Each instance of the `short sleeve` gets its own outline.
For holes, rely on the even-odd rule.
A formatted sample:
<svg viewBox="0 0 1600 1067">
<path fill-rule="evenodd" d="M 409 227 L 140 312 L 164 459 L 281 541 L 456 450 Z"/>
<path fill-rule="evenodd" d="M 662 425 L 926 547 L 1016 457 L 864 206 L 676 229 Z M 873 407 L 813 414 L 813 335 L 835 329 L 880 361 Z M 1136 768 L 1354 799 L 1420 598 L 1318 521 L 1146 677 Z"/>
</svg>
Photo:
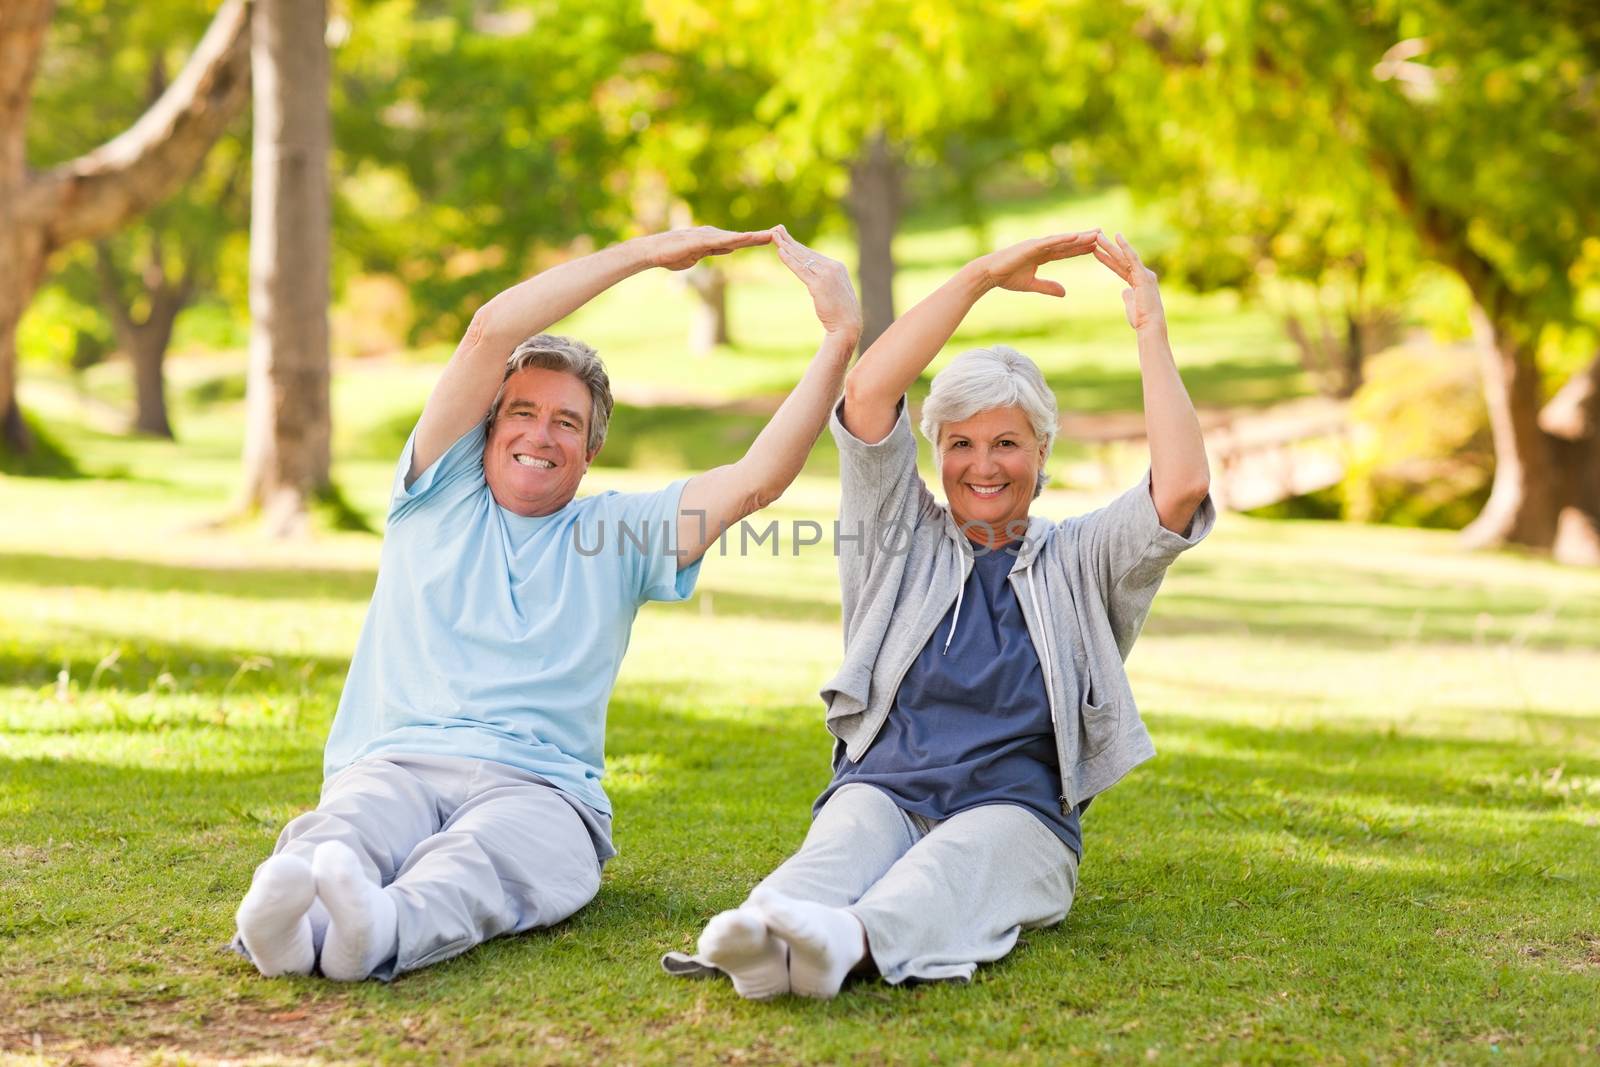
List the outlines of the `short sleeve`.
<svg viewBox="0 0 1600 1067">
<path fill-rule="evenodd" d="M 680 570 L 676 552 L 678 519 L 681 496 L 688 479 L 681 479 L 656 492 L 608 494 L 599 516 L 613 527 L 604 536 L 615 545 L 623 560 L 623 574 L 631 584 L 636 602 L 656 601 L 673 602 L 685 600 L 692 594 L 699 574 L 700 559 Z"/>
<path fill-rule="evenodd" d="M 1214 528 L 1216 509 L 1209 495 L 1198 506 L 1184 535 L 1162 527 L 1150 490 L 1149 471 L 1141 481 L 1104 507 L 1066 522 L 1077 526 L 1077 546 L 1087 568 L 1096 575 L 1117 641 L 1125 655 L 1139 631 L 1167 568 L 1178 556 L 1201 541 Z"/>
<path fill-rule="evenodd" d="M 843 399 L 834 409 L 829 426 L 840 453 L 841 498 L 839 516 L 841 545 L 847 540 L 860 547 L 859 553 L 867 563 L 881 545 L 900 543 L 899 538 L 913 535 L 922 522 L 939 517 L 938 505 L 917 471 L 917 444 L 910 425 L 905 398 L 900 399 L 896 421 L 889 433 L 878 443 L 866 443 L 851 433 L 842 421 Z"/>
<path fill-rule="evenodd" d="M 388 519 L 392 524 L 435 500 L 451 498 L 479 489 L 484 485 L 483 450 L 486 432 L 485 423 L 481 421 L 455 441 L 442 456 L 427 468 L 408 486 L 406 482 L 416 447 L 416 432 L 414 428 L 407 440 L 395 472 Z"/>
</svg>

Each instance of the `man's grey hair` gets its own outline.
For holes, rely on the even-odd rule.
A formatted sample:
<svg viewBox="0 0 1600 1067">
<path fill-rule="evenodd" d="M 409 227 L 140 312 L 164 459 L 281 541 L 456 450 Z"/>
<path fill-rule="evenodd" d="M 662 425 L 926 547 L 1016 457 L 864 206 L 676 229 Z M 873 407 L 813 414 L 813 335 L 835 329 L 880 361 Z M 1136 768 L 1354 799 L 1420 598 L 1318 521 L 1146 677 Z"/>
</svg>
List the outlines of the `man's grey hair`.
<svg viewBox="0 0 1600 1067">
<path fill-rule="evenodd" d="M 996 346 L 964 352 L 935 377 L 921 414 L 921 431 L 934 447 L 936 461 L 940 450 L 940 435 L 945 424 L 962 421 L 985 411 L 1006 406 L 1020 406 L 1043 448 L 1044 459 L 1048 459 L 1058 431 L 1059 415 L 1057 403 L 1036 363 L 1011 347 Z M 1041 461 L 1034 497 L 1038 496 L 1049 478 Z"/>
<path fill-rule="evenodd" d="M 591 455 L 599 450 L 605 439 L 614 404 L 607 372 L 595 349 L 580 340 L 559 335 L 538 334 L 520 343 L 508 358 L 502 382 L 488 414 L 488 429 L 492 427 L 499 414 L 507 383 L 514 374 L 526 369 L 537 368 L 565 372 L 573 375 L 588 388 L 591 400 L 586 452 Z"/>
</svg>

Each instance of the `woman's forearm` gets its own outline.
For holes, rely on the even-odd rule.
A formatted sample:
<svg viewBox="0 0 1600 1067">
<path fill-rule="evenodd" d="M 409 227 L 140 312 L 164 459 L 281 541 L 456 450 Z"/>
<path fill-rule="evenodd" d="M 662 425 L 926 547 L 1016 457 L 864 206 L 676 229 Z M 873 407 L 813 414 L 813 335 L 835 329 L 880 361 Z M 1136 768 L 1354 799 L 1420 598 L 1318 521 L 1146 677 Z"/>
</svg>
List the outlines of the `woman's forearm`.
<svg viewBox="0 0 1600 1067">
<path fill-rule="evenodd" d="M 893 428 L 896 404 L 946 344 L 980 297 L 996 284 L 978 260 L 966 265 L 946 283 L 895 321 L 863 355 L 846 380 L 846 424 L 853 434 L 867 441 L 879 441 Z"/>
<path fill-rule="evenodd" d="M 1139 359 L 1142 378 L 1145 419 L 1151 460 L 1151 494 L 1164 526 L 1182 533 L 1209 487 L 1209 469 L 1198 417 L 1176 366 L 1163 320 L 1142 326 L 1137 331 Z"/>
</svg>

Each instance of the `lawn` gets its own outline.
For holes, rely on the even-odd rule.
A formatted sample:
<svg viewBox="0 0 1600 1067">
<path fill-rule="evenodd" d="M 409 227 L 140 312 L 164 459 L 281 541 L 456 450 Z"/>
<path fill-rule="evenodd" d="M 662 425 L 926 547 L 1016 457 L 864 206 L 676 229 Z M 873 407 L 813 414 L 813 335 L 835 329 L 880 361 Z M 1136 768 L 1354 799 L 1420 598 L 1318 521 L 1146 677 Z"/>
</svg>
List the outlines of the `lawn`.
<svg viewBox="0 0 1600 1067">
<path fill-rule="evenodd" d="M 743 1003 L 726 984 L 669 980 L 656 964 L 798 845 L 828 766 L 817 688 L 838 657 L 837 592 L 829 546 L 709 559 L 690 603 L 644 609 L 609 712 L 608 778 L 619 848 L 596 902 L 560 928 L 502 940 L 388 985 L 264 979 L 223 949 L 239 898 L 284 821 L 315 803 L 322 745 L 375 574 L 378 538 L 339 532 L 281 545 L 240 527 L 213 528 L 238 475 L 238 357 L 178 360 L 173 371 L 181 444 L 126 440 L 106 424 L 121 367 L 91 373 L 87 401 L 46 373 L 30 378 L 23 400 L 79 460 L 81 477 L 0 481 L 0 1056 L 93 1062 L 723 1062 L 1590 1063 L 1600 1060 L 1600 576 L 1511 555 L 1462 554 L 1447 534 L 1225 516 L 1212 538 L 1174 567 L 1129 668 L 1159 752 L 1087 813 L 1080 895 L 1062 927 L 1033 934 L 969 986 L 851 984 L 834 1002 Z M 631 329 L 678 298 L 659 275 L 587 314 L 578 327 L 601 338 L 617 378 L 735 398 L 783 387 L 803 363 L 812 332 L 754 257 L 734 321 L 750 347 L 693 361 Z M 1087 409 L 1119 408 L 1136 378 L 1115 289 L 1102 286 L 1052 328 L 1047 301 L 1002 295 L 967 341 L 1017 327 L 1070 399 L 1076 381 Z M 379 525 L 394 456 L 438 366 L 396 357 L 341 366 L 336 388 L 340 483 L 355 507 Z M 629 406 L 619 411 L 610 461 L 591 472 L 587 488 L 643 488 L 738 453 L 760 419 L 726 412 Z M 1185 296 L 1173 330 L 1181 356 L 1220 403 L 1291 395 L 1301 387 L 1263 318 Z M 829 520 L 836 493 L 827 444 L 769 518 Z M 961 234 L 930 229 L 907 238 L 908 275 L 931 282 L 964 253 Z M 1054 490 L 1038 511 L 1062 516 L 1098 503 L 1088 494 Z"/>
</svg>

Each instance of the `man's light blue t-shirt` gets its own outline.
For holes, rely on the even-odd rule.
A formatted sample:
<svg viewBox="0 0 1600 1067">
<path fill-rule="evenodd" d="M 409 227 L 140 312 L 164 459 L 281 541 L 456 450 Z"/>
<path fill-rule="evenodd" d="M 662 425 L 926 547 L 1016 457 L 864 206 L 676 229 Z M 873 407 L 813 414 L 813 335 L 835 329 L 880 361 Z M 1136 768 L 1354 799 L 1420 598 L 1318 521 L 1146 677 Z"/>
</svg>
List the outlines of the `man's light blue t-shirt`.
<svg viewBox="0 0 1600 1067">
<path fill-rule="evenodd" d="M 673 550 L 682 480 L 654 493 L 606 493 L 575 500 L 551 515 L 527 518 L 499 507 L 486 484 L 482 460 L 486 428 L 480 423 L 406 488 L 415 440 L 408 441 L 398 465 L 377 582 L 325 751 L 324 772 L 329 776 L 358 759 L 391 751 L 483 759 L 533 772 L 608 816 L 613 810 L 601 786 L 606 709 L 638 609 L 646 600 L 683 601 L 694 588 L 699 562 L 679 571 Z"/>
</svg>

